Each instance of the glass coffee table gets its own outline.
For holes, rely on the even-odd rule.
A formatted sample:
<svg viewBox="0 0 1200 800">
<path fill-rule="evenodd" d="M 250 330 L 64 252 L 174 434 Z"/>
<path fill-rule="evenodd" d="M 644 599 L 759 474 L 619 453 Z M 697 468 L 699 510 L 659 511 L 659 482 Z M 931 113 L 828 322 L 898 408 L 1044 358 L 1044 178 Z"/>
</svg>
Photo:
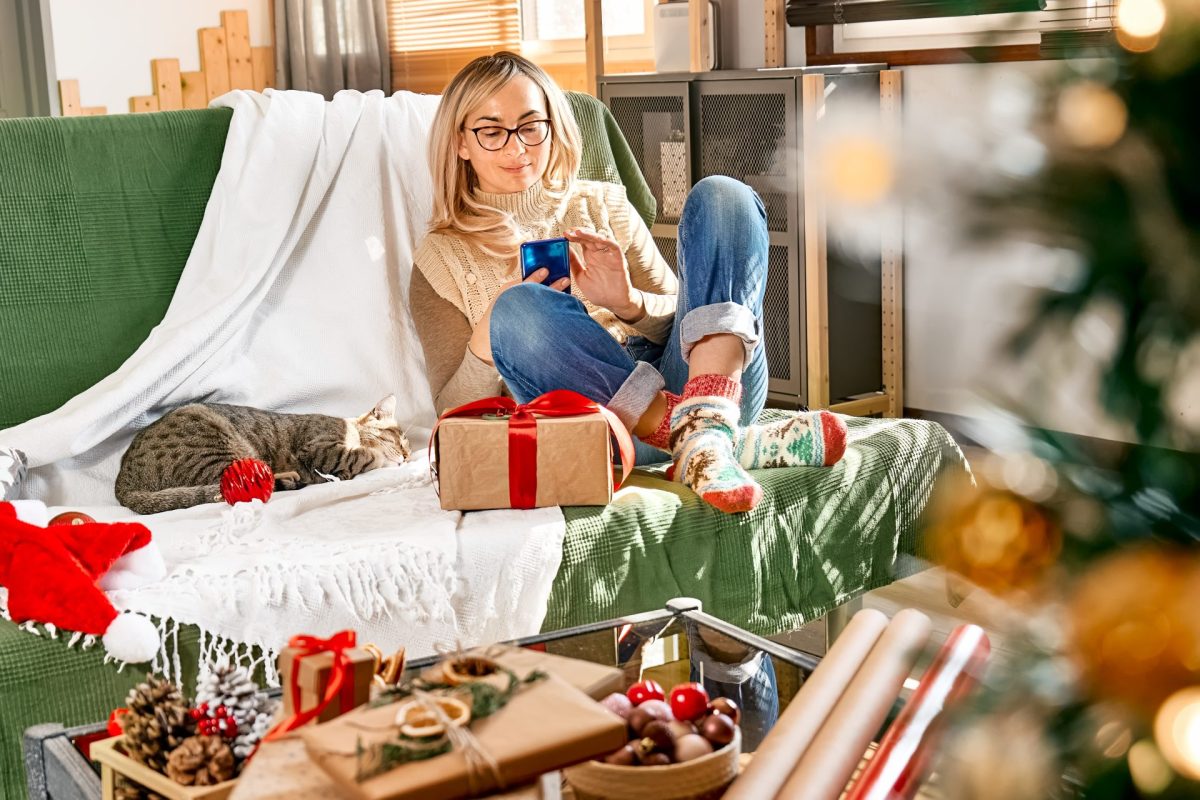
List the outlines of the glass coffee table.
<svg viewBox="0 0 1200 800">
<path fill-rule="evenodd" d="M 625 687 L 647 678 L 669 687 L 688 680 L 702 681 L 711 697 L 725 697 L 734 701 L 741 710 L 742 752 L 752 753 L 820 660 L 819 656 L 752 634 L 704 612 L 700 602 L 686 597 L 671 600 L 663 609 L 527 637 L 508 643 L 622 669 Z M 67 729 L 59 725 L 39 725 L 26 732 L 24 747 L 30 797 L 39 800 L 96 800 L 102 796 L 98 767 L 84 756 L 90 743 L 105 737 L 106 723 Z M 441 655 L 410 660 L 405 671 L 414 673 L 437 662 Z"/>
</svg>

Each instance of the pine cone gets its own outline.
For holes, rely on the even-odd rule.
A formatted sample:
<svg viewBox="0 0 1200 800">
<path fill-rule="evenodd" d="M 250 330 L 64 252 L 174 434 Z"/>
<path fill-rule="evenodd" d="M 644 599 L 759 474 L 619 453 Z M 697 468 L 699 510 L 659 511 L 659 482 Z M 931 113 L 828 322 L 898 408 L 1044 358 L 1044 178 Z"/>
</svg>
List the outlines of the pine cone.
<svg viewBox="0 0 1200 800">
<path fill-rule="evenodd" d="M 210 713 L 218 706 L 224 705 L 237 724 L 238 734 L 231 744 L 236 758 L 240 760 L 248 757 L 262 737 L 270 728 L 277 704 L 268 698 L 253 680 L 250 671 L 242 666 L 233 666 L 226 661 L 215 667 L 199 681 L 196 696 L 196 705 L 207 704 Z"/>
<path fill-rule="evenodd" d="M 147 680 L 130 691 L 126 701 L 129 712 L 121 717 L 121 724 L 124 731 L 126 752 L 131 758 L 159 772 L 164 772 L 169 754 L 194 732 L 194 722 L 188 715 L 188 707 L 177 687 L 163 679 L 147 675 Z"/>
<path fill-rule="evenodd" d="M 221 663 L 199 681 L 196 694 L 196 705 L 207 704 L 210 710 L 222 705 L 226 707 L 240 727 L 250 722 L 249 718 L 258 708 L 262 694 L 245 667 Z"/>
<path fill-rule="evenodd" d="M 234 770 L 234 758 L 231 750 L 224 740 L 216 736 L 192 736 L 171 752 L 167 763 L 166 772 L 171 779 L 183 785 L 207 786 L 217 784 L 232 778 Z"/>
<path fill-rule="evenodd" d="M 166 800 L 162 796 L 140 785 L 121 776 L 117 776 L 114 794 L 114 800 Z"/>
</svg>

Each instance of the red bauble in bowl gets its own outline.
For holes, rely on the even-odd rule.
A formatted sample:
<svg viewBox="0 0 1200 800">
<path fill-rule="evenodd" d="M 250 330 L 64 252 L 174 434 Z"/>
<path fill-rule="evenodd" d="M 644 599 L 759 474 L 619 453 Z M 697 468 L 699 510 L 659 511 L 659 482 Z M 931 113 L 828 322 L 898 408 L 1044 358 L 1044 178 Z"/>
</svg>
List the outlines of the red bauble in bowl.
<svg viewBox="0 0 1200 800">
<path fill-rule="evenodd" d="M 635 707 L 648 700 L 665 700 L 665 694 L 661 685 L 657 682 L 653 680 L 644 680 L 636 683 L 629 687 L 626 693 L 627 697 Z"/>
<path fill-rule="evenodd" d="M 708 712 L 709 695 L 703 685 L 696 682 L 690 682 L 677 685 L 670 692 L 669 701 L 671 709 L 676 719 L 687 721 L 697 720 Z"/>
<path fill-rule="evenodd" d="M 246 458 L 234 462 L 226 468 L 222 475 L 220 485 L 223 498 L 230 504 L 260 500 L 265 503 L 271 497 L 274 487 L 274 475 L 269 465 L 258 459 Z"/>
</svg>

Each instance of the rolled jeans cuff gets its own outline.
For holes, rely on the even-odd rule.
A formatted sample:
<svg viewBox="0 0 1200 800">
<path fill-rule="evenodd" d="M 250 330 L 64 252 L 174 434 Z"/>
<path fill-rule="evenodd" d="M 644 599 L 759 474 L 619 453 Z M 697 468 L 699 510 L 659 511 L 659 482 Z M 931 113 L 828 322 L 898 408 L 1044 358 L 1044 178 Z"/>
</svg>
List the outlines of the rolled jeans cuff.
<svg viewBox="0 0 1200 800">
<path fill-rule="evenodd" d="M 683 360 L 689 361 L 691 349 L 704 337 L 715 334 L 733 334 L 742 339 L 745 347 L 745 358 L 743 365 L 749 362 L 761 338 L 761 322 L 750 309 L 743 305 L 732 302 L 722 302 L 699 307 L 688 312 L 680 325 L 680 340 Z"/>
<path fill-rule="evenodd" d="M 610 400 L 607 406 L 621 421 L 630 433 L 650 406 L 655 396 L 665 388 L 664 377 L 650 364 L 643 361 L 637 361 L 633 371 L 624 381 Z"/>
</svg>

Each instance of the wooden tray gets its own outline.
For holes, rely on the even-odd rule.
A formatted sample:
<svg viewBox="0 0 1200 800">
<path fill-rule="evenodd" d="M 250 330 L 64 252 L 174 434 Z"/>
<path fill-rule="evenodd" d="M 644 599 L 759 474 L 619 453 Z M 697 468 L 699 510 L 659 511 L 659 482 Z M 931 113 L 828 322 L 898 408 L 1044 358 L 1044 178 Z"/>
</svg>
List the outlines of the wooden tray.
<svg viewBox="0 0 1200 800">
<path fill-rule="evenodd" d="M 123 737 L 114 737 L 92 744 L 91 755 L 94 760 L 101 764 L 102 800 L 113 800 L 117 775 L 122 776 L 170 800 L 225 800 L 231 793 L 236 784 L 236 779 L 211 786 L 193 787 L 177 783 L 165 775 L 157 772 L 131 759 L 122 750 Z"/>
</svg>

